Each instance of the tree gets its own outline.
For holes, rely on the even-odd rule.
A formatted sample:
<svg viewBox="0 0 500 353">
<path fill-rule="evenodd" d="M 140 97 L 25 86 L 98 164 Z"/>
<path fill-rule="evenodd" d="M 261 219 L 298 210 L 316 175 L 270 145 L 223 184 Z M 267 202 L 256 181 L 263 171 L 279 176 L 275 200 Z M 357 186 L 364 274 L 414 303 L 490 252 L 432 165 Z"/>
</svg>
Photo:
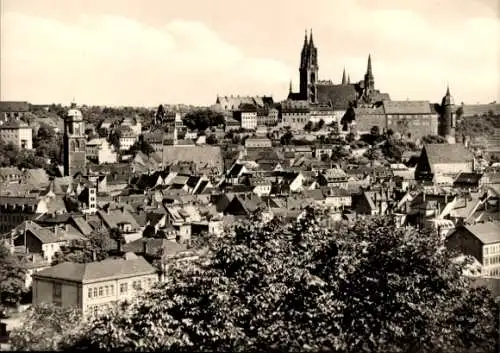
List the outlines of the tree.
<svg viewBox="0 0 500 353">
<path fill-rule="evenodd" d="M 117 152 L 120 148 L 121 129 L 115 129 L 109 136 L 109 141 L 111 144 L 115 149 Z"/>
<path fill-rule="evenodd" d="M 373 126 L 372 127 L 370 130 L 370 134 L 375 137 L 378 137 L 380 134 L 380 130 L 379 126 L 375 126 L 377 125 Z"/>
<path fill-rule="evenodd" d="M 311 132 L 313 127 L 313 125 L 312 121 L 308 121 L 304 127 L 304 130 L 307 132 Z"/>
<path fill-rule="evenodd" d="M 446 142 L 446 141 L 442 136 L 434 135 L 427 135 L 423 137 L 422 138 L 422 142 L 426 144 L 445 144 Z"/>
<path fill-rule="evenodd" d="M 98 232 L 93 232 L 84 240 L 76 240 L 65 246 L 61 246 L 60 251 L 56 252 L 53 261 L 52 265 L 55 265 L 64 262 L 87 263 L 95 261 L 102 261 L 108 257 L 108 239 L 106 235 Z"/>
<path fill-rule="evenodd" d="M 293 138 L 293 135 L 291 131 L 289 130 L 281 137 L 280 142 L 283 145 L 289 145 L 291 142 Z"/>
<path fill-rule="evenodd" d="M 117 247 L 118 251 L 121 251 L 121 247 L 124 242 L 124 239 L 121 231 L 117 228 L 112 228 L 110 231 L 110 238 L 116 242 Z"/>
<path fill-rule="evenodd" d="M 77 337 L 77 331 L 82 318 L 80 311 L 75 308 L 63 308 L 48 304 L 44 304 L 39 306 L 35 306 L 29 309 L 27 316 L 23 321 L 21 326 L 13 330 L 10 335 L 10 340 L 13 350 L 22 351 L 48 351 L 59 350 L 65 345 L 71 345 L 72 342 L 71 337 Z"/>
<path fill-rule="evenodd" d="M 213 134 L 211 134 L 207 136 L 206 141 L 207 144 L 214 145 L 218 143 L 217 137 Z"/>
<path fill-rule="evenodd" d="M 318 130 L 321 130 L 323 127 L 325 123 L 326 122 L 322 119 L 320 119 L 320 122 L 319 120 L 317 127 L 318 125 Z"/>
<path fill-rule="evenodd" d="M 20 260 L 13 255 L 4 243 L 0 240 L 0 318 L 4 313 L 6 308 L 15 306 L 20 302 L 22 295 L 26 293 L 25 285 L 26 271 L 21 260 Z"/>
<path fill-rule="evenodd" d="M 154 238 L 156 233 L 156 231 L 155 227 L 151 226 L 152 225 L 147 225 L 144 230 L 143 233 L 143 237 L 146 238 Z"/>
<path fill-rule="evenodd" d="M 72 349 L 92 349 L 192 351 L 249 351 L 262 350 L 358 352 L 490 352 L 494 346 L 496 305 L 485 288 L 473 289 L 468 280 L 462 276 L 463 264 L 451 262 L 451 257 L 456 255 L 443 248 L 440 238 L 426 230 L 420 231 L 410 228 L 397 228 L 391 218 L 361 219 L 351 223 L 330 223 L 327 210 L 307 209 L 299 222 L 287 223 L 277 220 L 266 222 L 257 218 L 236 227 L 224 237 L 210 240 L 210 254 L 190 264 L 174 264 L 168 273 L 169 281 L 160 284 L 131 303 L 97 317 L 80 330 L 81 336 Z"/>
<path fill-rule="evenodd" d="M 225 121 L 224 116 L 220 113 L 210 109 L 197 109 L 186 114 L 183 119 L 183 124 L 190 129 L 193 130 L 203 131 L 210 127 L 224 125 Z"/>
<path fill-rule="evenodd" d="M 160 104 L 157 110 L 155 117 L 155 124 L 162 124 L 165 120 L 165 115 L 166 117 L 164 106 Z"/>
</svg>

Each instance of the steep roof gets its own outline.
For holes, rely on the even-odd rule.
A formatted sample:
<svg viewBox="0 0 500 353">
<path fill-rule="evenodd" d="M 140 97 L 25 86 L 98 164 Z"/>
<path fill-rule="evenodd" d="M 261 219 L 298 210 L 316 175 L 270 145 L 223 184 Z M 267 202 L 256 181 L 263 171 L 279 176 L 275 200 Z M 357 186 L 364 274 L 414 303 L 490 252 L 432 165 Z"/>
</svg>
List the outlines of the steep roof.
<svg viewBox="0 0 500 353">
<path fill-rule="evenodd" d="M 28 102 L 24 101 L 0 101 L 0 112 L 28 112 L 30 109 L 30 105 Z"/>
<path fill-rule="evenodd" d="M 425 144 L 424 147 L 429 161 L 431 165 L 435 164 L 448 163 L 461 163 L 472 160 L 474 158 L 471 152 L 462 144 Z"/>
<path fill-rule="evenodd" d="M 29 232 L 35 236 L 41 243 L 46 244 L 54 243 L 63 242 L 67 240 L 61 233 L 53 233 L 50 229 L 42 227 L 32 221 L 25 221 L 14 229 L 17 234 L 24 233 L 24 231 Z"/>
<path fill-rule="evenodd" d="M 151 265 L 141 256 L 136 259 L 108 259 L 101 261 L 81 264 L 79 263 L 65 262 L 41 271 L 37 272 L 34 276 L 42 278 L 51 278 L 83 283 L 88 283 L 97 282 L 105 280 L 117 279 L 157 273 L 156 269 Z"/>
<path fill-rule="evenodd" d="M 319 102 L 323 104 L 331 104 L 335 110 L 346 110 L 349 106 L 350 102 L 354 101 L 356 98 L 356 90 L 354 84 L 344 85 L 329 85 L 317 84 L 317 97 Z"/>
<path fill-rule="evenodd" d="M 383 106 L 386 114 L 431 114 L 430 102 L 426 101 L 388 101 L 383 101 Z"/>
<path fill-rule="evenodd" d="M 490 244 L 500 242 L 500 222 L 496 221 L 496 222 L 477 223 L 473 225 L 466 225 L 465 228 L 471 233 L 475 236 L 484 244 Z"/>
<path fill-rule="evenodd" d="M 163 155 L 163 159 L 164 165 L 181 161 L 186 162 L 193 162 L 200 167 L 206 166 L 222 168 L 223 164 L 221 149 L 217 146 L 193 146 L 188 148 L 184 148 L 175 146 L 163 146 L 163 152 L 157 152 L 160 156 Z"/>
</svg>

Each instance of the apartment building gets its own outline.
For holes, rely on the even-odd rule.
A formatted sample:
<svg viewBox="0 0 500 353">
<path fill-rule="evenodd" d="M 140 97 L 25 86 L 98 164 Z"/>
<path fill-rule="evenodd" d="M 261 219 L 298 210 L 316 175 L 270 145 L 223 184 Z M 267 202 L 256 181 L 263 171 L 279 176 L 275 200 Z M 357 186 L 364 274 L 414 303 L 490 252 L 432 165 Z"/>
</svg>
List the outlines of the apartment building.
<svg viewBox="0 0 500 353">
<path fill-rule="evenodd" d="M 142 257 L 131 255 L 126 259 L 108 259 L 98 262 L 84 263 L 86 264 L 65 262 L 38 272 L 33 275 L 33 305 L 44 303 L 50 303 L 64 307 L 74 306 L 80 308 L 84 314 L 94 313 L 104 308 L 111 306 L 115 302 L 132 299 L 143 291 L 149 289 L 158 279 L 158 271 Z"/>
</svg>

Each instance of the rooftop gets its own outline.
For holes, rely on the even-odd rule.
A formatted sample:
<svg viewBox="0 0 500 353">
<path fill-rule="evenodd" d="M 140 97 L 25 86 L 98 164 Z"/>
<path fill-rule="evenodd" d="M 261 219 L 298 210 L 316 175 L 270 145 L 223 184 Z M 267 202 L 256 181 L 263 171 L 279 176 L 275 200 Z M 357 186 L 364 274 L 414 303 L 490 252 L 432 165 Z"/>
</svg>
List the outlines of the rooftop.
<svg viewBox="0 0 500 353">
<path fill-rule="evenodd" d="M 156 273 L 156 269 L 151 265 L 141 256 L 136 259 L 108 259 L 101 261 L 81 264 L 77 263 L 65 262 L 36 273 L 34 276 L 41 278 L 46 278 L 59 279 L 82 283 L 100 282 L 105 280 L 118 279 Z"/>
</svg>

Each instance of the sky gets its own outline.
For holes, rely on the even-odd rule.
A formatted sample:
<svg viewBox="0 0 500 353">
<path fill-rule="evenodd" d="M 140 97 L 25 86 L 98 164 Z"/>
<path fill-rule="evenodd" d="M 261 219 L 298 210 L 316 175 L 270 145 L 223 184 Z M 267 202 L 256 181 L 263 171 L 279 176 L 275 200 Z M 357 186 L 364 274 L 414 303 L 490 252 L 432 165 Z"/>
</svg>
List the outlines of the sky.
<svg viewBox="0 0 500 353">
<path fill-rule="evenodd" d="M 391 95 L 392 100 L 419 100 L 440 101 L 448 84 L 456 103 L 488 103 L 500 100 L 500 0 L 494 0 L 258 0 L 246 1 L 226 0 L 0 0 L 1 27 L 0 36 L 0 100 L 24 100 L 38 104 L 61 103 L 66 105 L 74 100 L 79 104 L 121 106 L 156 106 L 160 104 L 181 104 L 207 105 L 215 103 L 217 95 L 272 95 L 277 101 L 287 97 L 290 80 L 298 91 L 298 68 L 305 29 L 312 29 L 318 51 L 319 78 L 340 83 L 344 66 L 350 75 L 351 82 L 361 80 L 366 70 L 367 58 L 371 53 L 376 88 Z"/>
</svg>

